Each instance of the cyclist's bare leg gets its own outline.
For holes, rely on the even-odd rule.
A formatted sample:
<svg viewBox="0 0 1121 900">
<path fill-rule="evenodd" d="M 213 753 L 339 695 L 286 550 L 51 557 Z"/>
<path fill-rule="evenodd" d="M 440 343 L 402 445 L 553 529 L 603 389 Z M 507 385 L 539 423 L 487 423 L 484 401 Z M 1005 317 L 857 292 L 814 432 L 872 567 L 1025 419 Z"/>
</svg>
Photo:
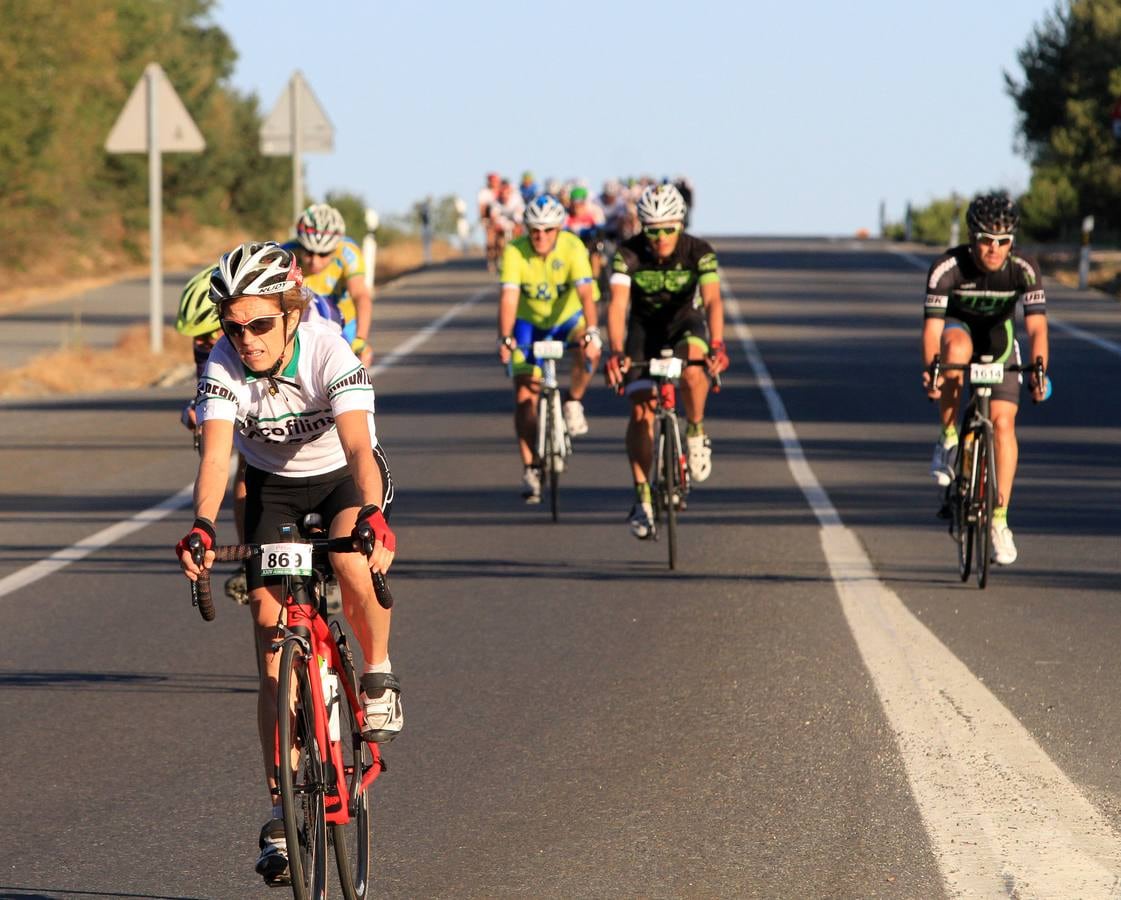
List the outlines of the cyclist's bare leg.
<svg viewBox="0 0 1121 900">
<path fill-rule="evenodd" d="M 626 446 L 633 480 L 637 484 L 644 484 L 653 461 L 653 430 L 655 418 L 655 402 L 653 390 L 647 389 L 630 394 L 631 411 L 626 434 Z"/>
<path fill-rule="evenodd" d="M 275 802 L 277 785 L 274 764 L 276 724 L 278 676 L 280 652 L 272 652 L 272 645 L 278 636 L 278 624 L 283 608 L 279 600 L 279 592 L 267 587 L 250 590 L 249 597 L 257 650 L 260 676 L 258 698 L 258 729 L 267 784 Z"/>
<path fill-rule="evenodd" d="M 943 429 L 955 424 L 958 414 L 964 378 L 964 373 L 959 370 L 943 372 L 940 405 L 940 418 Z M 970 362 L 973 352 L 973 345 L 970 335 L 962 328 L 955 327 L 943 330 L 941 345 L 941 362 L 957 365 L 965 365 Z"/>
<path fill-rule="evenodd" d="M 330 559 L 340 590 L 344 615 L 350 624 L 361 647 L 366 664 L 376 664 L 384 662 L 388 656 L 388 648 L 391 614 L 376 601 L 368 561 L 361 553 L 331 553 Z M 353 528 L 359 509 L 355 507 L 340 511 L 331 523 L 330 533 L 333 538 L 349 536 Z"/>
<path fill-rule="evenodd" d="M 1015 420 L 1019 405 L 1006 400 L 991 399 L 990 411 L 994 427 L 995 458 L 998 493 L 995 505 L 1001 507 L 1008 507 L 1018 462 L 1018 444 L 1015 432 Z"/>
<path fill-rule="evenodd" d="M 683 395 L 687 421 L 693 425 L 703 421 L 707 396 L 709 392 L 710 384 L 706 368 L 699 366 L 689 366 L 684 369 L 682 380 L 684 386 Z M 684 342 L 677 347 L 676 355 L 691 360 L 700 360 L 705 358 L 705 350 L 691 343 Z"/>
<path fill-rule="evenodd" d="M 245 479 L 246 475 L 246 462 L 239 452 L 233 494 L 233 514 L 239 543 L 244 543 L 245 523 L 245 512 L 247 492 Z"/>
<path fill-rule="evenodd" d="M 540 395 L 540 380 L 529 374 L 515 375 L 515 427 L 521 457 L 524 467 L 535 463 L 538 399 Z"/>
<path fill-rule="evenodd" d="M 569 399 L 581 401 L 594 375 L 586 370 L 586 359 L 582 344 L 572 348 L 570 355 L 572 365 L 569 395 Z"/>
</svg>

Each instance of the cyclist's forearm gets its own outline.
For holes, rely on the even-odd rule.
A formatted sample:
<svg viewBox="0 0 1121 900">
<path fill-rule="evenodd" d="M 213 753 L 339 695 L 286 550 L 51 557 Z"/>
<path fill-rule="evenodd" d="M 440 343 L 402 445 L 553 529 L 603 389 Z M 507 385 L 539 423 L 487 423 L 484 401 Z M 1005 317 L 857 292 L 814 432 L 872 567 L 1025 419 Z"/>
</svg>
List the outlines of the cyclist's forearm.
<svg viewBox="0 0 1121 900">
<path fill-rule="evenodd" d="M 944 328 L 944 319 L 929 318 L 924 321 L 922 337 L 922 347 L 923 363 L 927 368 L 932 363 L 935 356 L 940 353 L 941 345 L 941 339 Z"/>
<path fill-rule="evenodd" d="M 381 505 L 384 498 L 384 488 L 380 470 L 375 461 L 370 445 L 370 438 L 367 414 L 360 410 L 352 410 L 336 416 L 336 425 L 341 443 L 346 457 L 349 471 L 362 499 L 363 505 Z"/>
<path fill-rule="evenodd" d="M 195 516 L 213 522 L 217 521 L 228 480 L 228 456 L 225 464 L 215 459 L 204 457 L 200 462 L 194 493 L 194 506 Z"/>
<path fill-rule="evenodd" d="M 1049 364 L 1049 332 L 1046 316 L 1041 314 L 1035 314 L 1025 317 L 1024 324 L 1031 343 L 1030 360 L 1033 364 L 1036 358 L 1042 357 L 1045 370 Z"/>
<path fill-rule="evenodd" d="M 724 339 L 724 318 L 722 298 L 717 281 L 702 286 L 701 291 L 707 316 L 710 339 L 712 343 L 722 343 Z"/>
<path fill-rule="evenodd" d="M 611 298 L 607 316 L 609 345 L 612 352 L 623 352 L 626 328 L 626 315 L 629 298 L 629 285 L 612 284 L 611 289 Z"/>
<path fill-rule="evenodd" d="M 593 282 L 589 281 L 577 287 L 577 292 L 581 302 L 587 328 L 598 328 L 598 313 L 597 313 Z"/>
<path fill-rule="evenodd" d="M 498 320 L 498 333 L 500 338 L 512 334 L 517 310 L 517 300 L 518 292 L 516 288 L 503 287 L 500 298 Z"/>
<path fill-rule="evenodd" d="M 355 306 L 356 322 L 356 337 L 368 341 L 372 315 L 373 298 L 365 283 L 364 278 L 354 277 L 347 285 Z"/>
</svg>

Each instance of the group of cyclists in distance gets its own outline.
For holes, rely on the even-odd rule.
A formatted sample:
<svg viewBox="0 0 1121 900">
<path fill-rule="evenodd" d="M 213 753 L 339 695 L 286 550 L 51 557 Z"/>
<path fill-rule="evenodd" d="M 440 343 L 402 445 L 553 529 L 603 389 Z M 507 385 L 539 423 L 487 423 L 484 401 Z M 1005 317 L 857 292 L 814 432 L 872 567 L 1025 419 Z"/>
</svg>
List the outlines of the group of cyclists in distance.
<svg viewBox="0 0 1121 900">
<path fill-rule="evenodd" d="M 242 243 L 194 276 L 184 289 L 176 327 L 193 338 L 199 388 L 181 418 L 197 436 L 200 457 L 194 495 L 194 523 L 176 547 L 178 562 L 191 581 L 213 564 L 218 513 L 226 491 L 231 453 L 238 454 L 232 506 L 238 544 L 274 541 L 279 525 L 316 514 L 332 538 L 373 530 L 373 554 L 331 554 L 344 613 L 363 652 L 361 691 L 369 741 L 391 741 L 402 729 L 401 684 L 389 660 L 390 612 L 376 602 L 370 574 L 389 570 L 398 543 L 389 523 L 395 484 L 375 426 L 370 337 L 373 298 L 364 276 L 363 258 L 337 209 L 320 202 L 300 213 L 292 240 Z M 625 446 L 634 495 L 626 521 L 632 536 L 645 541 L 655 532 L 649 483 L 656 398 L 644 364 L 670 348 L 674 356 L 699 363 L 682 369 L 687 464 L 693 482 L 707 481 L 712 471 L 712 444 L 704 425 L 711 380 L 729 367 L 718 260 L 711 244 L 687 232 L 690 188 L 673 182 L 609 182 L 597 199 L 581 184 L 538 186 L 527 171 L 518 190 L 494 175 L 479 199 L 480 217 L 504 237 L 492 265 L 498 276 L 497 356 L 513 375 L 515 433 L 521 469 L 521 494 L 528 505 L 541 501 L 542 473 L 535 440 L 542 369 L 533 353 L 536 340 L 562 341 L 569 349 L 571 373 L 562 408 L 566 428 L 574 438 L 589 433 L 582 401 L 601 360 L 607 383 L 629 401 Z M 940 430 L 930 473 L 943 486 L 952 478 L 964 378 L 952 370 L 935 384 L 928 373 L 936 356 L 958 365 L 988 355 L 1001 362 L 1020 354 L 1011 323 L 1021 302 L 1033 358 L 1049 359 L 1043 286 L 1036 266 L 1013 248 L 1019 217 L 1013 202 L 1001 194 L 976 196 L 966 212 L 970 240 L 936 258 L 928 273 L 922 341 L 925 392 L 939 403 Z M 258 727 L 271 811 L 260 833 L 256 870 L 268 884 L 288 884 L 287 850 L 274 768 L 278 655 L 274 650 L 284 612 L 277 579 L 262 576 L 260 560 L 251 558 L 227 585 L 227 593 L 250 606 L 259 668 Z M 993 559 L 1006 566 L 1017 558 L 1006 515 L 1018 457 L 1014 428 L 1021 378 L 1011 371 L 992 399 L 998 497 L 992 523 Z M 1037 402 L 1049 396 L 1050 382 L 1031 373 L 1030 388 Z M 206 551 L 201 568 L 188 546 L 198 539 Z"/>
</svg>

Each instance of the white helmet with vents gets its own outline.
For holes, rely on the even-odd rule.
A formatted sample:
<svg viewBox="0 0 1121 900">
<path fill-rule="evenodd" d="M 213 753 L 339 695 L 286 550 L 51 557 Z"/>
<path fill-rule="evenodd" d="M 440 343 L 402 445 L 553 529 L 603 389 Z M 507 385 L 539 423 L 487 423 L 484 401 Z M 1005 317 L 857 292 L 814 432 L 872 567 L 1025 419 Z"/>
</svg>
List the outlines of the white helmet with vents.
<svg viewBox="0 0 1121 900">
<path fill-rule="evenodd" d="M 563 204 L 555 197 L 549 194 L 541 194 L 534 198 L 527 206 L 524 213 L 524 223 L 529 228 L 560 228 L 567 219 L 567 212 Z"/>
<path fill-rule="evenodd" d="M 335 249 L 345 235 L 345 223 L 341 214 L 336 208 L 324 203 L 311 205 L 302 212 L 296 223 L 296 241 L 306 250 L 313 253 L 328 253 Z"/>
<path fill-rule="evenodd" d="M 275 242 L 247 242 L 224 254 L 210 278 L 209 299 L 217 305 L 240 296 L 260 296 L 280 294 L 303 283 L 303 276 L 293 254 Z"/>
<path fill-rule="evenodd" d="M 658 184 L 645 188 L 635 208 L 642 224 L 647 225 L 668 222 L 679 222 L 684 220 L 686 213 L 686 204 L 679 190 L 673 184 Z"/>
</svg>

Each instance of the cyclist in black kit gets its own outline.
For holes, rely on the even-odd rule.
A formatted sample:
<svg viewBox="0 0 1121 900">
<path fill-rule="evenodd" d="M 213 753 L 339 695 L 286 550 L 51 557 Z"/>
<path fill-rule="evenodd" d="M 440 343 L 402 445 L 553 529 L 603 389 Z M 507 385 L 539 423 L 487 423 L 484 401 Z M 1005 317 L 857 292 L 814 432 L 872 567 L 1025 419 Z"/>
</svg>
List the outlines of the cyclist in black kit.
<svg viewBox="0 0 1121 900">
<path fill-rule="evenodd" d="M 707 359 L 707 372 L 700 367 L 688 367 L 683 374 L 683 391 L 687 422 L 686 438 L 690 476 L 699 483 L 707 479 L 711 471 L 711 444 L 704 430 L 704 412 L 709 386 L 709 377 L 725 370 L 729 363 L 723 338 L 724 321 L 716 254 L 708 243 L 682 231 L 687 207 L 677 187 L 667 184 L 647 187 L 636 207 L 644 231 L 624 242 L 614 257 L 608 322 L 611 353 L 606 369 L 609 383 L 618 389 L 625 385 L 632 406 L 625 440 L 637 495 L 628 520 L 633 534 L 642 540 L 651 536 L 653 517 L 650 489 L 647 479 L 653 452 L 654 399 L 651 382 L 631 365 L 658 357 L 662 348 L 671 345 L 679 358 Z"/>
<path fill-rule="evenodd" d="M 1036 263 L 1013 252 L 1014 234 L 1020 219 L 1015 204 L 1003 193 L 975 196 L 966 213 L 971 243 L 952 248 L 933 262 L 928 275 L 922 342 L 924 365 L 928 369 L 937 353 L 945 363 L 966 364 L 988 354 L 997 362 L 1022 362 L 1014 330 L 1014 319 L 1017 301 L 1023 304 L 1024 324 L 1031 346 L 1030 360 L 1042 357 L 1045 369 L 1049 358 L 1045 295 Z M 1004 382 L 993 389 L 991 411 L 994 428 L 998 496 L 992 522 L 993 561 L 1010 566 L 1018 555 L 1006 517 L 1019 454 L 1014 428 L 1022 380 L 1019 373 L 1006 372 Z M 942 487 L 951 483 L 959 439 L 955 426 L 964 381 L 962 371 L 946 372 L 939 384 L 931 384 L 929 372 L 924 372 L 923 384 L 929 398 L 940 400 L 941 434 L 935 448 L 930 473 Z M 1034 372 L 1030 377 L 1030 386 L 1037 403 L 1049 394 L 1047 379 L 1037 384 Z"/>
</svg>

